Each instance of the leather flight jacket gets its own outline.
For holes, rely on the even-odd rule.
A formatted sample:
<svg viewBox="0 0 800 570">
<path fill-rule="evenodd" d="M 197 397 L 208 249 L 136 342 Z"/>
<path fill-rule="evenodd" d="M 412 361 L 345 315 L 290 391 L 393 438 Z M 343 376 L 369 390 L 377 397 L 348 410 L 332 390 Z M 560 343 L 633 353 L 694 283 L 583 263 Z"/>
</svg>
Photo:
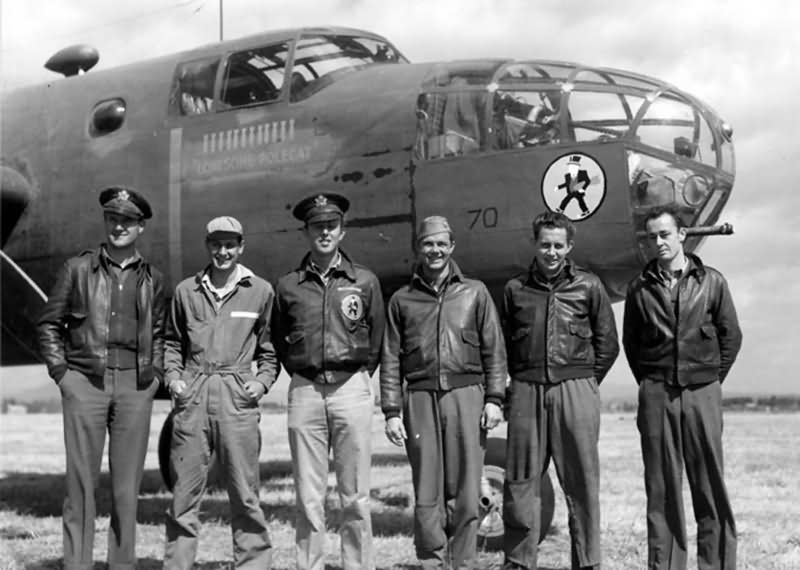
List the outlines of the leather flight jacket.
<svg viewBox="0 0 800 570">
<path fill-rule="evenodd" d="M 569 379 L 592 377 L 600 384 L 620 352 L 615 321 L 609 298 L 602 283 L 596 275 L 578 266 L 568 259 L 559 275 L 551 284 L 537 271 L 535 260 L 527 273 L 513 278 L 506 284 L 501 312 L 508 355 L 509 374 L 514 379 L 532 383 L 555 384 Z"/>
<path fill-rule="evenodd" d="M 377 369 L 385 319 L 383 299 L 378 279 L 371 271 L 353 261 L 340 249 L 341 261 L 338 267 L 332 268 L 326 283 L 310 266 L 310 254 L 306 255 L 297 269 L 281 277 L 277 283 L 272 328 L 273 340 L 279 360 L 290 375 L 298 374 L 312 381 L 329 384 L 342 382 L 361 369 L 371 374 Z"/>
<path fill-rule="evenodd" d="M 485 401 L 501 405 L 505 394 L 505 384 L 507 375 L 505 350 L 502 339 L 502 331 L 497 311 L 488 291 L 482 282 L 464 277 L 456 263 L 450 260 L 450 274 L 438 293 L 415 271 L 410 283 L 397 291 L 390 299 L 381 365 L 381 406 L 387 418 L 399 415 L 403 404 L 403 380 L 408 390 L 448 390 L 474 384 L 484 385 Z"/>
<path fill-rule="evenodd" d="M 725 379 L 741 347 L 742 335 L 733 301 L 724 277 L 715 269 L 704 265 L 696 255 L 686 254 L 689 264 L 672 292 L 662 280 L 656 260 L 651 261 L 639 276 L 629 284 L 626 297 L 623 332 L 623 344 L 628 362 L 637 382 L 648 379 L 680 386 L 705 384 Z"/>
<path fill-rule="evenodd" d="M 65 262 L 58 275 L 50 296 L 43 310 L 37 325 L 40 353 L 46 364 L 51 377 L 58 383 L 69 367 L 90 377 L 102 377 L 106 370 L 110 307 L 110 281 L 106 259 L 101 248 L 85 251 Z M 147 386 L 156 378 L 161 379 L 163 372 L 163 344 L 165 311 L 164 278 L 160 271 L 141 258 L 137 274 L 137 373 L 139 387 Z"/>
</svg>

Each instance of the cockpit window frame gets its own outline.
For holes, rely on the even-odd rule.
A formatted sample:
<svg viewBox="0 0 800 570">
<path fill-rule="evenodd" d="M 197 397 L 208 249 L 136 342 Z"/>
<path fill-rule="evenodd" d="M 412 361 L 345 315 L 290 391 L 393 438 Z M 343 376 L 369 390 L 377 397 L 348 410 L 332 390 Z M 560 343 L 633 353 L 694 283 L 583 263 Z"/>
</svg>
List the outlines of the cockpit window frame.
<svg viewBox="0 0 800 570">
<path fill-rule="evenodd" d="M 391 42 L 383 38 L 366 34 L 313 32 L 302 33 L 295 43 L 291 61 L 291 74 L 287 77 L 289 84 L 289 100 L 293 103 L 309 98 L 334 83 L 345 74 L 375 65 L 387 65 L 408 63 L 408 61 Z M 333 66 L 319 65 L 326 62 L 332 63 L 337 60 L 342 62 Z M 374 54 L 366 45 L 370 43 L 376 44 Z M 326 46 L 335 46 L 332 50 L 325 50 Z M 333 67 L 326 71 L 326 67 Z"/>
<path fill-rule="evenodd" d="M 182 118 L 187 118 L 214 114 L 218 109 L 219 95 L 218 91 L 220 64 L 222 59 L 220 55 L 211 55 L 178 62 L 173 77 L 169 103 L 170 114 Z M 196 85 L 200 77 L 202 77 L 201 85 Z"/>
<path fill-rule="evenodd" d="M 218 111 L 223 112 L 276 104 L 285 101 L 286 97 L 288 75 L 290 67 L 294 57 L 295 41 L 292 37 L 287 39 L 271 42 L 266 42 L 260 45 L 229 52 L 224 56 L 217 87 L 219 104 Z M 253 89 L 249 90 L 248 97 L 253 101 L 230 103 L 229 89 L 231 74 L 234 65 L 242 71 L 242 77 L 249 76 L 259 79 L 252 84 Z M 283 71 L 278 74 L 268 73 L 280 68 L 280 63 L 275 59 L 275 65 L 260 68 L 249 62 L 253 60 L 262 61 L 271 59 L 266 54 L 266 50 L 278 46 L 285 47 L 285 55 L 282 65 Z M 246 82 L 236 87 L 237 91 L 248 86 Z M 280 75 L 281 85 L 274 85 L 278 75 Z M 274 97 L 266 97 L 269 92 L 274 93 Z M 243 61 L 236 61 L 238 57 Z M 249 55 L 249 59 L 243 59 Z"/>
</svg>

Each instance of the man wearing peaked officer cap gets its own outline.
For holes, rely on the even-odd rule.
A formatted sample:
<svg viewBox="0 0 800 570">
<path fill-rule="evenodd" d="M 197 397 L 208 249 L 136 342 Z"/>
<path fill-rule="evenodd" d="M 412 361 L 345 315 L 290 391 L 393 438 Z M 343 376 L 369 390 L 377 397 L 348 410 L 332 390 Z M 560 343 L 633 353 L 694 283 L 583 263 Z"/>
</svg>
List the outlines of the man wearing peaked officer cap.
<svg viewBox="0 0 800 570">
<path fill-rule="evenodd" d="M 99 196 L 99 201 L 105 212 L 114 213 L 136 219 L 150 219 L 152 216 L 152 211 L 149 204 L 143 196 L 131 189 L 119 186 L 113 186 L 102 191 Z"/>
<path fill-rule="evenodd" d="M 293 210 L 293 215 L 307 225 L 317 222 L 332 220 L 339 218 L 342 219 L 349 208 L 349 200 L 343 196 L 333 193 L 325 193 L 307 197 L 299 202 Z"/>
<path fill-rule="evenodd" d="M 113 186 L 100 191 L 99 200 L 102 207 L 107 240 L 99 248 L 86 251 L 66 261 L 57 276 L 55 284 L 38 323 L 40 350 L 49 372 L 61 390 L 66 454 L 66 496 L 63 513 L 64 567 L 71 570 L 92 569 L 95 516 L 95 488 L 98 481 L 106 431 L 110 440 L 108 455 L 111 475 L 112 509 L 108 540 L 108 563 L 111 570 L 131 569 L 136 566 L 135 543 L 137 500 L 150 428 L 152 402 L 163 367 L 163 332 L 165 308 L 164 281 L 160 272 L 146 261 L 136 249 L 136 243 L 152 213 L 150 205 L 142 195 L 129 188 Z"/>
<path fill-rule="evenodd" d="M 343 218 L 349 204 L 345 197 L 331 193 L 308 196 L 294 207 L 293 215 L 305 223 L 303 231 L 310 249 L 297 269 L 282 277 L 277 284 L 273 331 L 279 359 L 290 375 L 288 427 L 296 495 L 296 534 L 297 566 L 298 570 L 322 570 L 325 565 L 326 522 L 324 517 L 329 448 L 332 452 L 342 510 L 342 519 L 339 529 L 343 570 L 369 570 L 374 568 L 369 500 L 373 401 L 370 379 L 378 364 L 384 320 L 383 300 L 377 277 L 369 270 L 351 260 L 339 247 L 344 235 Z"/>
</svg>

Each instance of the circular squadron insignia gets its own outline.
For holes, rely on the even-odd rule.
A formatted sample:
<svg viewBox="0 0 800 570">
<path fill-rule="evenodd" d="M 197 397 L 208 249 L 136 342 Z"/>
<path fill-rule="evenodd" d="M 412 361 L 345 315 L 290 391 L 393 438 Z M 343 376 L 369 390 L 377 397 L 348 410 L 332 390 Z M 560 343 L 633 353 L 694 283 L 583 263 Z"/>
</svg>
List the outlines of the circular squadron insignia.
<svg viewBox="0 0 800 570">
<path fill-rule="evenodd" d="M 578 153 L 572 153 L 560 157 L 551 163 L 544 174 L 541 191 L 544 203 L 552 211 L 562 213 L 574 221 L 583 220 L 591 216 L 600 206 L 606 194 L 606 181 L 604 173 L 601 167 L 594 159 L 587 155 Z"/>
<path fill-rule="evenodd" d="M 342 299 L 341 308 L 342 313 L 348 320 L 355 321 L 360 320 L 364 313 L 364 307 L 363 302 L 360 296 L 356 294 L 350 294 Z"/>
</svg>

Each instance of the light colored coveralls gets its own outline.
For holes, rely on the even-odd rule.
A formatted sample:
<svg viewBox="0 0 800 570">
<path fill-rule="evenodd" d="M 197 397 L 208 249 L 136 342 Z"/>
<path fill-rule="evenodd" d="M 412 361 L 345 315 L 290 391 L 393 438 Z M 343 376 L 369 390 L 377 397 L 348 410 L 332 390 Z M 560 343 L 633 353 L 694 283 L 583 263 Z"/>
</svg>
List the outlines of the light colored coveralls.
<svg viewBox="0 0 800 570">
<path fill-rule="evenodd" d="M 259 500 L 260 413 L 257 401 L 253 400 L 244 389 L 245 383 L 254 379 L 250 364 L 255 360 L 257 367 L 256 379 L 268 390 L 276 378 L 277 362 L 270 336 L 270 324 L 274 293 L 270 284 L 239 264 L 237 281 L 234 289 L 219 300 L 213 292 L 205 271 L 183 281 L 177 287 L 170 314 L 165 356 L 166 382 L 182 378 L 188 385 L 176 399 L 170 465 L 171 476 L 175 482 L 172 505 L 167 512 L 164 569 L 169 570 L 188 570 L 194 563 L 200 526 L 198 511 L 206 486 L 211 452 L 215 454 L 225 476 L 231 509 L 235 568 L 263 570 L 271 565 L 271 544 L 264 515 Z"/>
</svg>

